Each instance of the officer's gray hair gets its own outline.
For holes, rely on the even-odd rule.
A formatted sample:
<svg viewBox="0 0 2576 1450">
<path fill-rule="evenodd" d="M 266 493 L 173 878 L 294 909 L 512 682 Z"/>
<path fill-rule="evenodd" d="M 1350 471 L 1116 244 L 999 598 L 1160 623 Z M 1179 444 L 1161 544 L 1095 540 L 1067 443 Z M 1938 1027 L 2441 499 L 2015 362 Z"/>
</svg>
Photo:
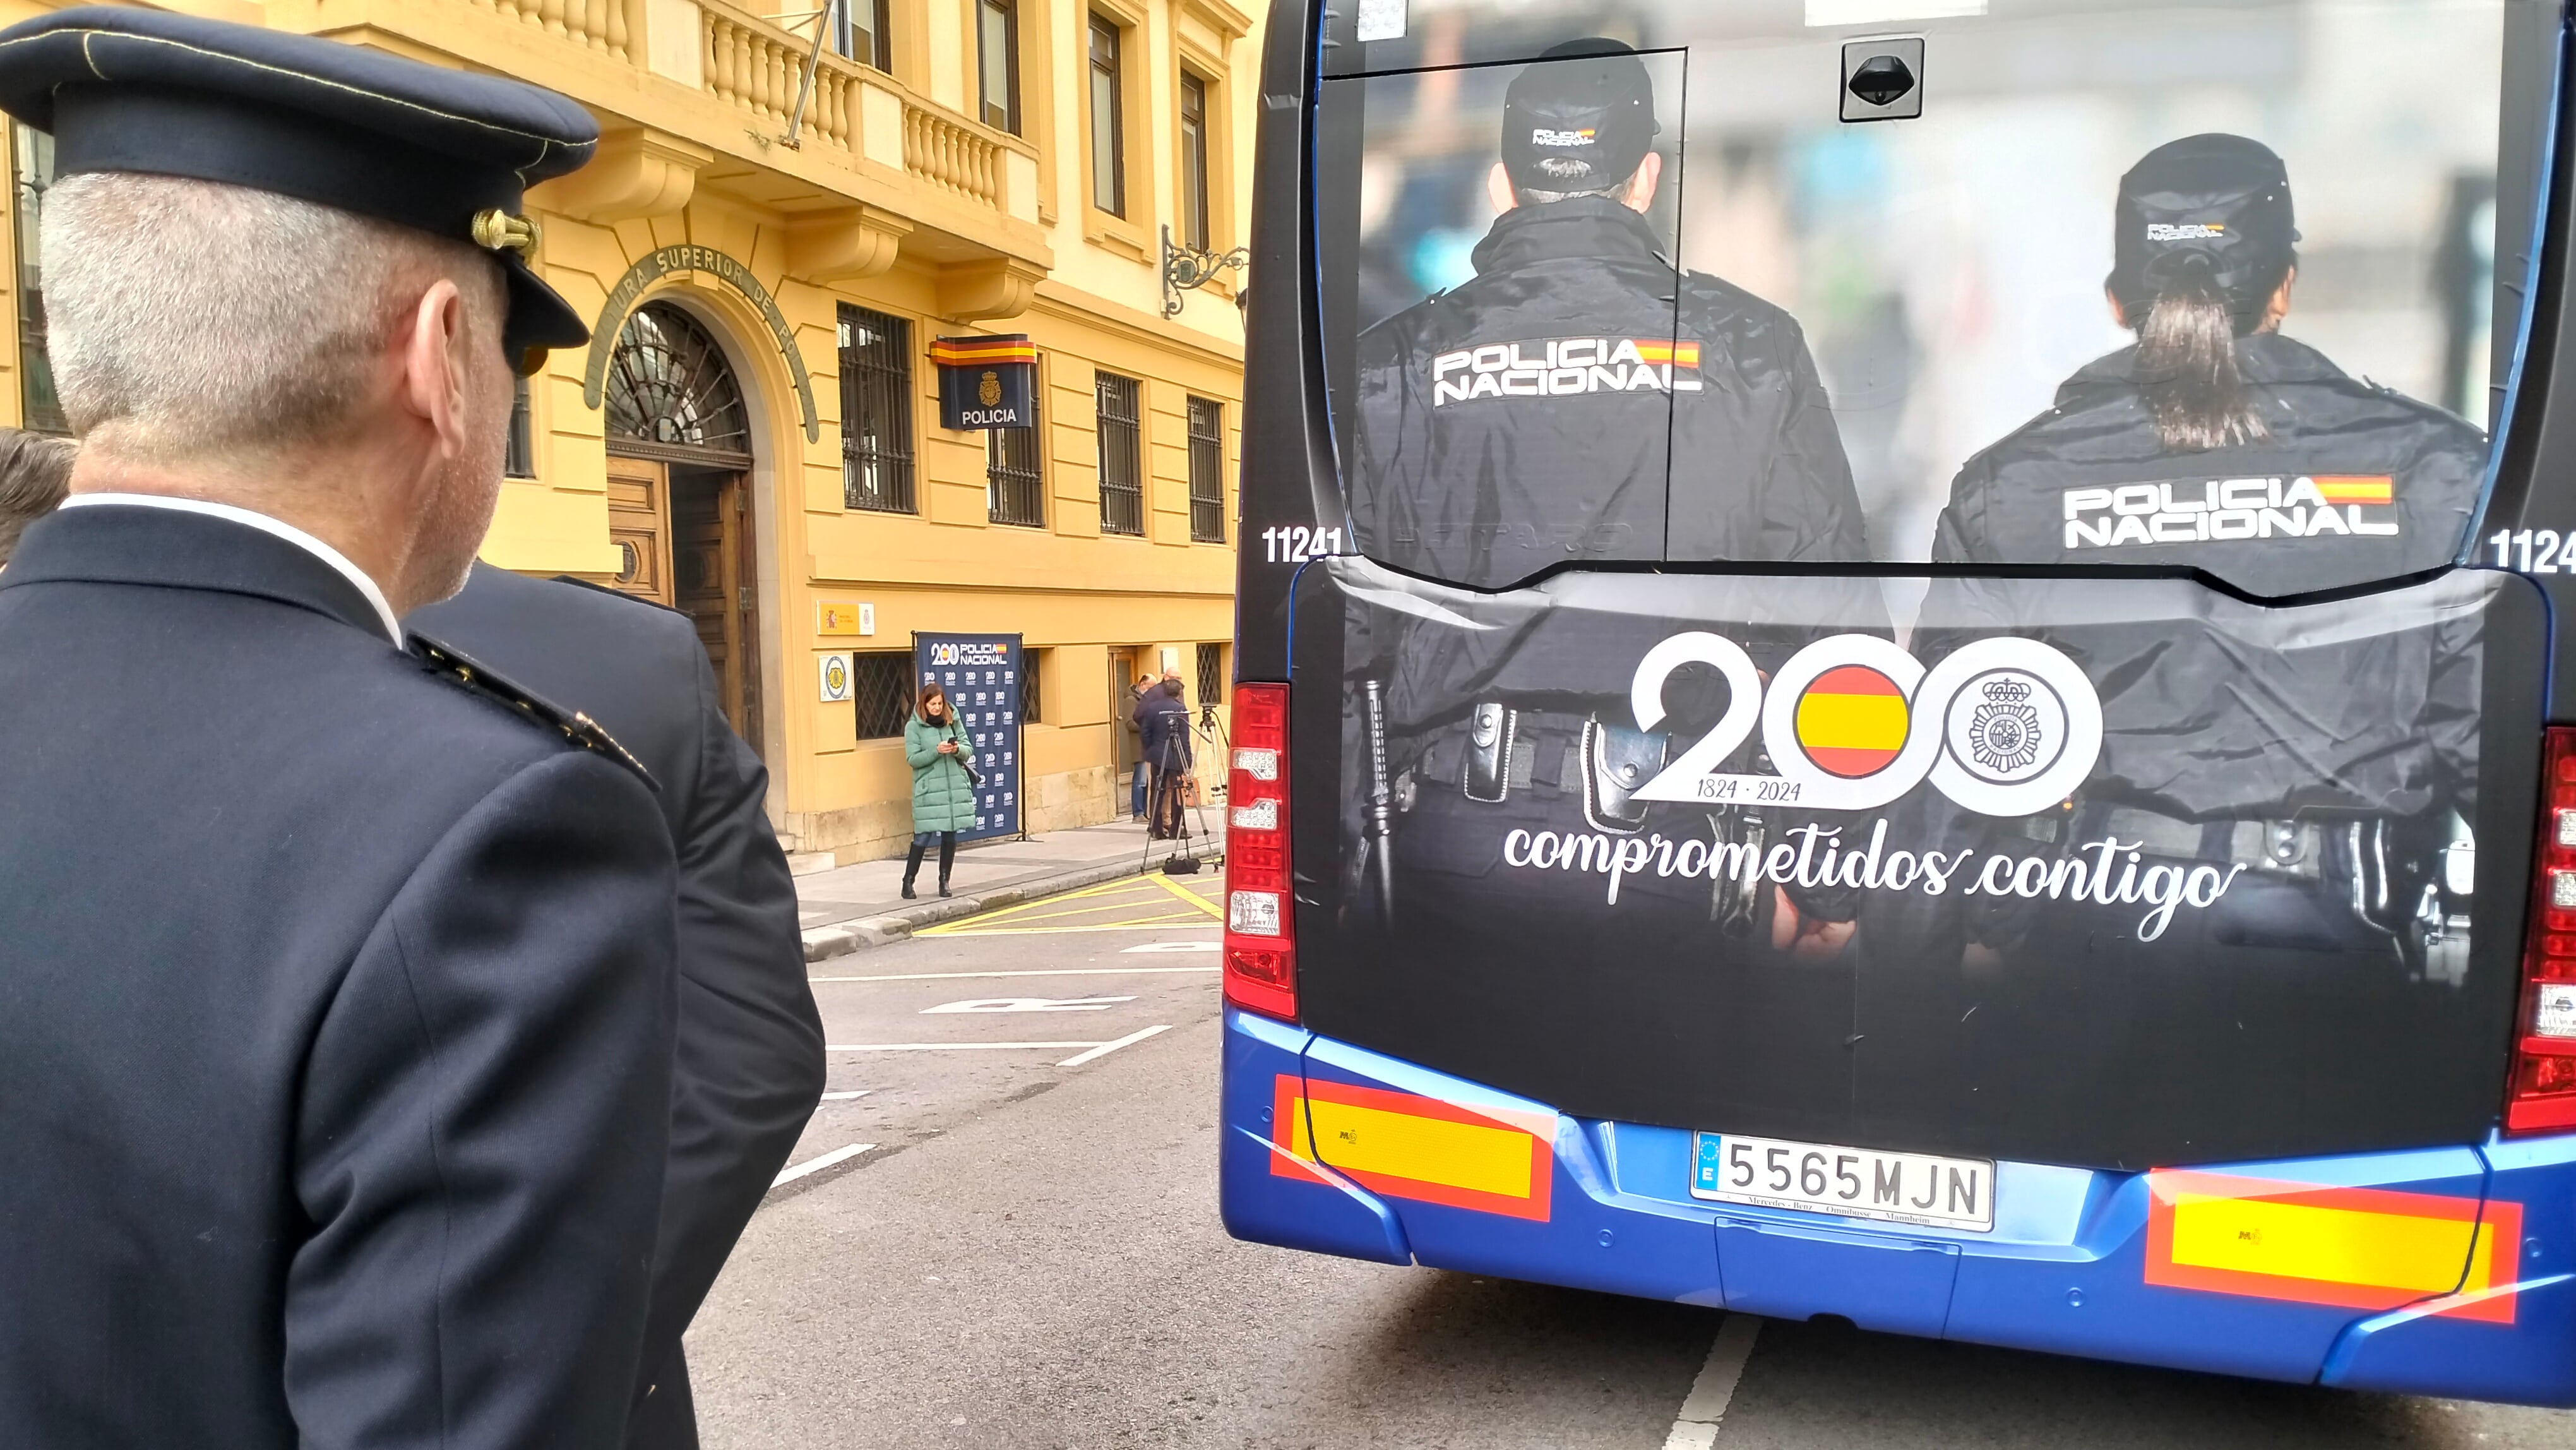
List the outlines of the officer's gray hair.
<svg viewBox="0 0 2576 1450">
<path fill-rule="evenodd" d="M 423 288 L 441 275 L 455 278 L 476 331 L 497 327 L 502 304 L 498 272 L 471 246 L 274 193 L 185 178 L 108 172 L 63 178 L 42 200 L 42 282 L 49 356 L 59 397 L 75 432 L 85 437 L 110 426 L 119 452 L 164 460 L 225 452 L 288 449 L 328 437 L 346 424 L 374 376 L 374 361 Z"/>
</svg>

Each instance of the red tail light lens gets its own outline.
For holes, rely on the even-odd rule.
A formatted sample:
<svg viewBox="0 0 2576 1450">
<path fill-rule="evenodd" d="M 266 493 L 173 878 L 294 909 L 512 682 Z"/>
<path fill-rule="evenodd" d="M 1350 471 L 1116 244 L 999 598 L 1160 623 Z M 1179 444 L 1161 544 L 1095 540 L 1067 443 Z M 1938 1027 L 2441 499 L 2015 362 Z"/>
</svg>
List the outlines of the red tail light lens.
<svg viewBox="0 0 2576 1450">
<path fill-rule="evenodd" d="M 2521 1133 L 2576 1129 L 2576 728 L 2552 727 L 2544 732 L 2542 809 L 2518 1023 L 2519 1041 L 2506 1120 L 2507 1131 Z"/>
<path fill-rule="evenodd" d="M 1288 687 L 1284 684 L 1242 683 L 1234 693 L 1229 787 L 1223 984 L 1226 998 L 1237 1006 L 1292 1021 L 1296 1018 L 1293 891 L 1290 869 L 1288 786 Z"/>
</svg>

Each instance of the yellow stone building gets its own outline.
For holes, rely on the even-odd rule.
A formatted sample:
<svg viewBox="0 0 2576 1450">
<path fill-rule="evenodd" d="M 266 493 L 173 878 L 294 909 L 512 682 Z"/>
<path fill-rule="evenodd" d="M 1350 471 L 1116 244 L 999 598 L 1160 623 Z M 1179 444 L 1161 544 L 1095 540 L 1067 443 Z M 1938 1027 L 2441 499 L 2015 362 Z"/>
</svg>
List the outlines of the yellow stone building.
<svg viewBox="0 0 2576 1450">
<path fill-rule="evenodd" d="M 1242 337 L 1230 271 L 1192 292 L 1165 289 L 1165 243 L 1221 254 L 1243 241 L 1260 36 L 1249 0 L 832 0 L 829 11 L 770 14 L 707 0 L 189 0 L 175 7 L 545 84 L 591 109 L 605 137 L 589 168 L 532 192 L 542 274 L 595 323 L 591 350 L 557 353 L 526 390 L 487 560 L 522 572 L 579 574 L 657 598 L 696 617 L 740 728 L 771 768 L 771 810 L 790 849 L 814 864 L 888 854 L 909 834 L 909 778 L 898 736 L 914 631 L 1022 633 L 1032 680 L 1020 778 L 1030 831 L 1100 822 L 1127 808 L 1123 685 L 1168 667 L 1221 706 L 1229 674 Z M 59 428 L 45 364 L 36 216 L 51 169 L 48 137 L 13 134 L 8 308 L 21 345 L 0 351 L 0 419 Z M 942 429 L 929 345 L 940 336 L 1025 332 L 1038 350 L 1038 428 L 989 433 Z M 848 700 L 826 700 L 827 661 L 846 655 Z"/>
</svg>

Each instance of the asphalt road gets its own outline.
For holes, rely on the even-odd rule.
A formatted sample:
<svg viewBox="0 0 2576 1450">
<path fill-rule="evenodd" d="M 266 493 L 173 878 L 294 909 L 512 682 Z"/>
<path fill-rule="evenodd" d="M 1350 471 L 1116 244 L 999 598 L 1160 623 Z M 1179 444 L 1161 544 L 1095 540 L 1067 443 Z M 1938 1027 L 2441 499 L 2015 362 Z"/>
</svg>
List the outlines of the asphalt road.
<svg viewBox="0 0 2576 1450">
<path fill-rule="evenodd" d="M 821 965 L 814 980 L 833 1054 L 831 1087 L 788 1172 L 747 1233 L 688 1342 L 709 1450 L 912 1447 L 1388 1447 L 1817 1450 L 1936 1447 L 2414 1447 L 2576 1450 L 2576 1415 L 2265 1384 L 1742 1318 L 1717 1312 L 1415 1268 L 1402 1270 L 1231 1242 L 1218 1224 L 1214 1179 L 1218 1024 L 1213 877 L 1142 879 L 1023 906 Z"/>
</svg>

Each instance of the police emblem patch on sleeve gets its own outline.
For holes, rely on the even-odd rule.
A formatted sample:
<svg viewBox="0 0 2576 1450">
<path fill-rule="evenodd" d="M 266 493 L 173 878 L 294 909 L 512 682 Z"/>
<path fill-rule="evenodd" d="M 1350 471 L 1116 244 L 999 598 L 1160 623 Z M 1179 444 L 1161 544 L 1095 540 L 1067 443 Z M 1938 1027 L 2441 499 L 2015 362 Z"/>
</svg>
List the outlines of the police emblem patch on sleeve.
<svg viewBox="0 0 2576 1450">
<path fill-rule="evenodd" d="M 408 637 L 407 650 L 430 672 L 474 693 L 502 704 L 542 728 L 561 734 L 568 742 L 625 766 L 658 795 L 661 786 L 648 769 L 592 718 L 577 710 L 567 710 L 497 674 L 462 651 L 413 631 Z"/>
</svg>

